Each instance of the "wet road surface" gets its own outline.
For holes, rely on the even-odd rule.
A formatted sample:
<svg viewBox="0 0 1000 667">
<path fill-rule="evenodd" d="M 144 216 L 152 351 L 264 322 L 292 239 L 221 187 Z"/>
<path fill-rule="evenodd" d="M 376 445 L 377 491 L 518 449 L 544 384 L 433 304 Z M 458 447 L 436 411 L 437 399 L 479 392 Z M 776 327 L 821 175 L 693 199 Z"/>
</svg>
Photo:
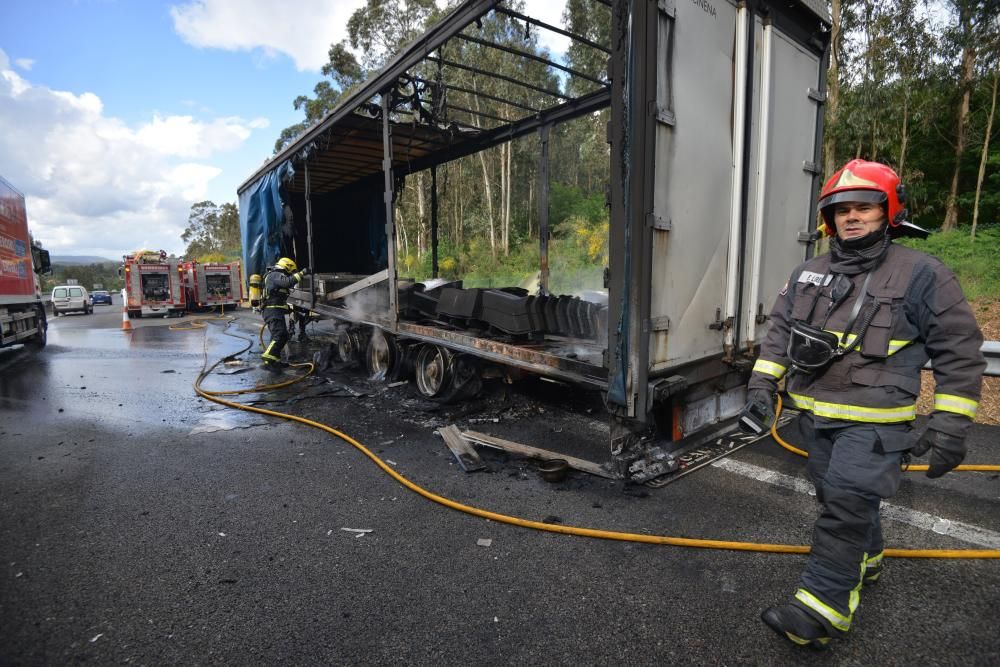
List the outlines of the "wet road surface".
<svg viewBox="0 0 1000 667">
<path fill-rule="evenodd" d="M 93 315 L 52 319 L 48 348 L 37 356 L 18 349 L 0 352 L 0 664 L 119 663 L 519 665 L 558 664 L 997 664 L 1000 660 L 1000 561 L 890 560 L 881 585 L 864 592 L 851 637 L 823 655 L 787 646 L 759 622 L 761 608 L 789 599 L 805 557 L 684 549 L 554 535 L 490 522 L 432 504 L 394 482 L 352 447 L 315 429 L 221 407 L 197 398 L 191 387 L 203 364 L 240 351 L 248 343 L 224 334 L 222 322 L 196 331 L 171 331 L 180 320 L 135 320 L 133 333 L 121 332 L 121 307 L 98 307 Z M 482 398 L 463 406 L 441 406 L 421 400 L 412 387 L 370 383 L 357 371 L 338 367 L 283 392 L 240 399 L 324 421 L 360 440 L 412 481 L 454 500 L 530 519 L 629 532 L 792 544 L 808 543 L 815 512 L 801 460 L 765 440 L 658 491 L 575 473 L 558 485 L 543 482 L 530 462 L 481 449 L 488 471 L 464 474 L 434 430 L 450 424 L 599 460 L 605 450 L 606 429 L 598 402 L 541 382 L 512 390 L 488 382 Z M 966 473 L 933 481 L 911 474 L 894 500 L 884 529 L 890 547 L 1000 548 L 1000 480 L 996 474 Z M 268 378 L 251 363 L 225 366 L 207 382 L 210 388 L 245 388 Z M 975 426 L 967 462 L 1000 463 L 1000 428 Z M 258 322 L 243 310 L 230 331 L 253 341 Z M 290 351 L 305 358 L 321 347 L 323 331 L 315 329 L 312 346 L 292 345 Z"/>
</svg>

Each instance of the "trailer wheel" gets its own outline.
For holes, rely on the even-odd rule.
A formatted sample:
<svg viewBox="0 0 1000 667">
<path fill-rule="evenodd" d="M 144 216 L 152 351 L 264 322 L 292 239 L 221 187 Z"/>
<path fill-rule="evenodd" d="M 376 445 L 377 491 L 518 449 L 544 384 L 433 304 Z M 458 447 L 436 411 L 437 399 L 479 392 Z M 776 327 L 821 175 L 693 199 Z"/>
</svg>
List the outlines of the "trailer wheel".
<svg viewBox="0 0 1000 667">
<path fill-rule="evenodd" d="M 360 337 L 357 332 L 345 329 L 339 332 L 337 336 L 336 345 L 337 356 L 341 362 L 349 364 L 356 363 L 359 359 L 361 348 L 361 344 Z"/>
<path fill-rule="evenodd" d="M 396 367 L 398 359 L 398 350 L 393 338 L 376 329 L 369 338 L 366 354 L 366 362 L 370 379 L 380 381 L 390 379 Z"/>
<path fill-rule="evenodd" d="M 420 394 L 427 398 L 440 398 L 446 393 L 451 384 L 451 378 L 453 354 L 449 349 L 435 345 L 424 345 L 416 356 L 415 371 L 416 384 Z"/>
</svg>

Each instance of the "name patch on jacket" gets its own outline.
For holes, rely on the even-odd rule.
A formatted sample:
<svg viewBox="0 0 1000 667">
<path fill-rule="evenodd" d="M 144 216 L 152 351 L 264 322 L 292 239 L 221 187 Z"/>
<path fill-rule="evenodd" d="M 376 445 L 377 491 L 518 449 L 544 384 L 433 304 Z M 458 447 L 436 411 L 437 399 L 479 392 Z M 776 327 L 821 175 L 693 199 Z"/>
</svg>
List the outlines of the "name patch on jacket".
<svg viewBox="0 0 1000 667">
<path fill-rule="evenodd" d="M 797 282 L 800 283 L 810 283 L 819 286 L 827 286 L 832 280 L 833 276 L 830 274 L 821 274 L 809 271 L 802 271 L 799 276 Z"/>
</svg>

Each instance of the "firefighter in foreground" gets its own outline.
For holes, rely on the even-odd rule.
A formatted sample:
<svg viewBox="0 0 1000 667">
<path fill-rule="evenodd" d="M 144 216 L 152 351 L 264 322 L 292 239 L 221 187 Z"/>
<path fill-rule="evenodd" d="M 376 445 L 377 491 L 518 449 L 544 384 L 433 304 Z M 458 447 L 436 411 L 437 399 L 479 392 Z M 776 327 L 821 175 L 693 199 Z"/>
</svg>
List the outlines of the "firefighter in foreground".
<svg viewBox="0 0 1000 667">
<path fill-rule="evenodd" d="M 966 455 L 965 435 L 976 414 L 985 364 L 981 351 L 983 338 L 955 275 L 933 256 L 891 243 L 894 236 L 916 232 L 924 237 L 927 233 L 906 221 L 905 197 L 897 174 L 886 165 L 854 159 L 833 175 L 821 191 L 819 206 L 827 233 L 832 235 L 830 252 L 798 266 L 778 296 L 771 315 L 771 326 L 753 369 L 744 416 L 772 425 L 778 381 L 785 377 L 789 402 L 802 411 L 800 423 L 809 455 L 807 467 L 821 508 L 815 523 L 810 556 L 791 603 L 765 609 L 761 619 L 778 634 L 799 645 L 824 648 L 831 638 L 842 638 L 850 628 L 862 588 L 875 582 L 883 572 L 883 542 L 879 512 L 881 500 L 892 496 L 899 487 L 904 459 L 931 451 L 928 478 L 940 477 L 961 463 Z M 920 369 L 931 358 L 935 382 L 934 408 L 922 433 L 911 432 L 920 388 Z"/>
<path fill-rule="evenodd" d="M 274 266 L 269 268 L 265 276 L 262 304 L 262 315 L 270 335 L 270 342 L 262 354 L 265 369 L 280 370 L 281 364 L 281 352 L 289 338 L 285 317 L 291 312 L 291 307 L 287 302 L 291 288 L 297 284 L 309 271 L 308 267 L 298 271 L 296 264 L 291 258 L 281 257 Z"/>
</svg>

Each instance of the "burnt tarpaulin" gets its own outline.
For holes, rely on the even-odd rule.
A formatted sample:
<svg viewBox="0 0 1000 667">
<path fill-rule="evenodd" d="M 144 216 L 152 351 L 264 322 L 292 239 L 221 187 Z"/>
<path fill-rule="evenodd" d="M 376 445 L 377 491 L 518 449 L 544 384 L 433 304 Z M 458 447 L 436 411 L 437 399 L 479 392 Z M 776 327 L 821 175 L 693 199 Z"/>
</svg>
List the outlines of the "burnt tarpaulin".
<svg viewBox="0 0 1000 667">
<path fill-rule="evenodd" d="M 239 194 L 239 211 L 241 235 L 243 242 L 243 262 L 246 269 L 246 275 L 258 274 L 263 275 L 267 266 L 272 265 L 280 257 L 282 229 L 284 222 L 283 205 L 280 189 L 283 183 L 294 176 L 294 169 L 290 160 L 286 160 L 267 172 Z"/>
</svg>

